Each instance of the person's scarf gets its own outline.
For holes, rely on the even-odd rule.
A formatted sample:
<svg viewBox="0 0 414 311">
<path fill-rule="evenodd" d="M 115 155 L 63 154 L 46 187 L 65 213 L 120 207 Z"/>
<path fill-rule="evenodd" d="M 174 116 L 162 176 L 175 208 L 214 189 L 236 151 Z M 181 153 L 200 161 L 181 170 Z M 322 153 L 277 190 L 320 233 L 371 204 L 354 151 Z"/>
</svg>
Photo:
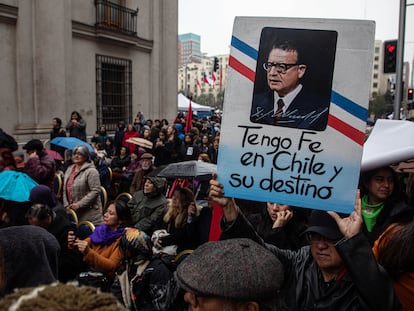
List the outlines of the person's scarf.
<svg viewBox="0 0 414 311">
<path fill-rule="evenodd" d="M 383 202 L 378 203 L 371 206 L 368 202 L 368 195 L 364 195 L 361 200 L 362 206 L 362 216 L 368 232 L 371 232 L 376 223 L 376 220 L 378 216 L 384 207 L 385 203 Z"/>
<path fill-rule="evenodd" d="M 91 242 L 95 244 L 98 244 L 109 245 L 112 243 L 124 233 L 125 229 L 124 227 L 118 229 L 114 231 L 111 230 L 107 225 L 103 224 L 104 225 L 97 226 L 94 231 L 90 236 Z"/>
</svg>

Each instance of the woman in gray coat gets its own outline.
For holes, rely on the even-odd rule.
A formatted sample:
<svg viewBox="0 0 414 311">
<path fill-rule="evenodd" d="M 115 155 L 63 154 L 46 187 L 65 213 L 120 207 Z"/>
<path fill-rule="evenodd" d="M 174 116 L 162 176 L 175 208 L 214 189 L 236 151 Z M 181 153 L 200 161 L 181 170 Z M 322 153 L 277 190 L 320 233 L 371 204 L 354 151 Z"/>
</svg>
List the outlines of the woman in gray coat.
<svg viewBox="0 0 414 311">
<path fill-rule="evenodd" d="M 72 160 L 73 164 L 69 166 L 65 173 L 64 181 L 63 202 L 65 207 L 74 210 L 77 214 L 79 221 L 89 220 L 95 225 L 103 224 L 103 216 L 102 205 L 100 199 L 100 181 L 99 174 L 93 163 L 90 159 L 90 154 L 88 148 L 82 144 L 73 149 Z"/>
</svg>

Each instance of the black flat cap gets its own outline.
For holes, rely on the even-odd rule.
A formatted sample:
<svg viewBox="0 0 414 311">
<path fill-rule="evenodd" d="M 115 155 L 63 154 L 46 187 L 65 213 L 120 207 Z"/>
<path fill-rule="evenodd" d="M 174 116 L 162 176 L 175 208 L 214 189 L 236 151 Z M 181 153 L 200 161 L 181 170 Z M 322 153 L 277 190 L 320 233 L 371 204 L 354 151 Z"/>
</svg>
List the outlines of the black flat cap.
<svg viewBox="0 0 414 311">
<path fill-rule="evenodd" d="M 336 222 L 326 211 L 318 210 L 312 210 L 309 220 L 309 226 L 304 233 L 313 232 L 317 233 L 321 235 L 326 238 L 334 241 L 339 240 L 344 236 L 340 231 Z"/>
<path fill-rule="evenodd" d="M 33 139 L 28 142 L 22 147 L 25 150 L 33 150 L 42 151 L 44 148 L 43 143 L 38 139 Z"/>
<path fill-rule="evenodd" d="M 282 264 L 275 255 L 260 245 L 249 239 L 230 239 L 228 240 L 205 243 L 199 247 L 180 264 L 177 269 L 176 278 L 179 285 L 183 290 L 193 293 L 198 296 L 211 297 L 217 297 L 240 300 L 247 300 L 260 301 L 277 297 L 277 292 L 282 286 L 284 273 Z"/>
</svg>

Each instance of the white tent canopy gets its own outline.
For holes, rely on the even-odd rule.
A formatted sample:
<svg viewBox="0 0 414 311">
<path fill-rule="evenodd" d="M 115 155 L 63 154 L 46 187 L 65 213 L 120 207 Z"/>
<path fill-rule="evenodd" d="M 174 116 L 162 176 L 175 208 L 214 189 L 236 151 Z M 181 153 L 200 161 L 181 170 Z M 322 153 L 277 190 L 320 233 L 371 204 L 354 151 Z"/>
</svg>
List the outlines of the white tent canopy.
<svg viewBox="0 0 414 311">
<path fill-rule="evenodd" d="M 188 111 L 189 104 L 190 100 L 185 96 L 183 94 L 179 93 L 178 96 L 178 110 L 181 111 Z M 193 113 L 196 113 L 200 111 L 204 111 L 206 112 L 208 111 L 210 112 L 215 109 L 214 108 L 209 106 L 206 106 L 198 104 L 193 101 L 191 103 Z"/>
</svg>

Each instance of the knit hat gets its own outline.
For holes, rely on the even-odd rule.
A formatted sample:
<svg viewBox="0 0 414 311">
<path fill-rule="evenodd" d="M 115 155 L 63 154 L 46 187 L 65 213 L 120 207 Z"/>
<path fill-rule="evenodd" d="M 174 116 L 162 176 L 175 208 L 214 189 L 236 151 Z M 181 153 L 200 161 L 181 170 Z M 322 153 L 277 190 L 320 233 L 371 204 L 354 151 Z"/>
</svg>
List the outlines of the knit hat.
<svg viewBox="0 0 414 311">
<path fill-rule="evenodd" d="M 284 273 L 282 264 L 275 255 L 260 245 L 249 239 L 231 239 L 221 241 L 205 243 L 199 247 L 180 264 L 177 269 L 176 278 L 179 286 L 184 290 L 200 296 L 210 296 L 241 300 L 246 300 L 261 301 L 275 297 L 283 282 Z"/>
<path fill-rule="evenodd" d="M 23 147 L 23 149 L 28 150 L 33 150 L 42 151 L 44 148 L 43 143 L 38 139 L 33 139 L 26 143 Z"/>
<path fill-rule="evenodd" d="M 157 194 L 158 193 L 162 193 L 165 191 L 166 183 L 166 179 L 161 177 L 149 176 L 151 177 L 145 177 L 145 181 L 147 179 L 151 181 L 151 183 L 155 186 Z"/>
<path fill-rule="evenodd" d="M 339 240 L 344 236 L 340 231 L 336 222 L 326 211 L 317 210 L 313 210 L 311 213 L 308 224 L 310 225 L 304 233 L 313 232 L 317 233 L 326 238 L 333 241 Z"/>
<path fill-rule="evenodd" d="M 48 186 L 42 185 L 38 185 L 34 187 L 33 187 L 31 191 L 30 192 L 29 201 L 33 204 L 45 204 L 49 206 L 50 207 L 55 207 L 57 204 L 57 199 L 55 194 Z"/>
</svg>

